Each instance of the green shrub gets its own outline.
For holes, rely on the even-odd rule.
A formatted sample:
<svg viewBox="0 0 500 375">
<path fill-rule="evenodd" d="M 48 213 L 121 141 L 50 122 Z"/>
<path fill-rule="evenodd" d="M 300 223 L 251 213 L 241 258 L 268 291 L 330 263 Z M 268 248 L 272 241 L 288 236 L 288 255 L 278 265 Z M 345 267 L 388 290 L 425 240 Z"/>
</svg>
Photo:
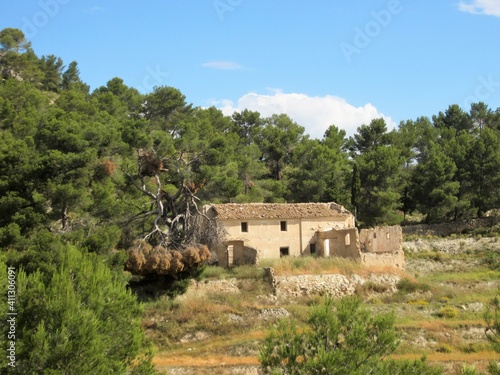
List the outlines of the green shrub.
<svg viewBox="0 0 500 375">
<path fill-rule="evenodd" d="M 306 327 L 299 326 L 296 320 L 281 320 L 265 339 L 260 349 L 259 358 L 264 374 L 397 374 L 404 375 L 408 374 L 431 375 L 441 374 L 441 370 L 430 367 L 424 360 L 412 362 L 408 361 L 380 360 L 394 352 L 398 344 L 398 334 L 394 326 L 395 318 L 394 313 L 375 315 L 362 306 L 358 298 L 346 297 L 338 301 L 326 298 L 323 303 L 312 308 Z"/>
<path fill-rule="evenodd" d="M 388 291 L 389 290 L 389 286 L 369 281 L 361 285 L 358 285 L 355 290 L 355 294 L 356 294 L 360 296 L 366 296 L 367 294 L 374 293 L 384 293 Z"/>
<path fill-rule="evenodd" d="M 441 318 L 445 318 L 449 319 L 454 318 L 458 315 L 458 312 L 456 308 L 450 306 L 446 306 L 446 307 L 441 308 L 437 313 L 436 315 Z"/>
<path fill-rule="evenodd" d="M 239 266 L 232 269 L 231 272 L 235 278 L 242 279 L 261 279 L 263 278 L 265 273 L 263 268 L 260 268 L 254 265 L 241 265 L 243 266 Z"/>
<path fill-rule="evenodd" d="M 436 350 L 437 352 L 442 353 L 451 353 L 453 352 L 453 348 L 448 344 L 444 343 L 440 343 Z"/>
<path fill-rule="evenodd" d="M 414 293 L 418 291 L 423 292 L 431 291 L 429 290 L 431 289 L 430 285 L 423 283 L 414 282 L 407 278 L 403 278 L 398 282 L 396 286 L 399 292 L 402 293 Z"/>
<path fill-rule="evenodd" d="M 204 267 L 201 273 L 200 278 L 201 280 L 206 279 L 214 278 L 215 279 L 223 279 L 228 276 L 228 270 L 222 267 L 216 266 L 207 266 L 205 267 Z"/>
<path fill-rule="evenodd" d="M 419 299 L 415 300 L 412 300 L 407 303 L 411 305 L 421 306 L 425 306 L 429 305 L 429 302 L 425 300 Z"/>
<path fill-rule="evenodd" d="M 484 262 L 490 269 L 495 270 L 500 270 L 500 255 L 499 251 L 489 250 L 486 254 L 484 261 Z"/>
<path fill-rule="evenodd" d="M 464 363 L 462 366 L 460 373 L 460 375 L 479 375 L 474 365 L 468 366 L 468 365 Z"/>
<path fill-rule="evenodd" d="M 68 374 L 118 374 L 131 373 L 138 363 L 144 371 L 153 372 L 149 351 L 145 352 L 145 338 L 140 326 L 142 307 L 134 296 L 125 287 L 126 282 L 116 275 L 99 256 L 82 251 L 71 245 L 64 245 L 55 249 L 61 266 L 56 269 L 41 269 L 28 273 L 22 268 L 16 268 L 17 291 L 20 297 L 17 301 L 18 314 L 16 318 L 17 328 L 16 366 L 22 374 L 49 374 L 61 373 L 61 368 Z M 0 344 L 5 347 L 7 336 L 4 331 L 0 338 Z M 7 265 L 2 261 L 0 267 L 2 274 L 7 275 Z M 0 366 L 0 373 L 7 371 L 7 363 L 5 360 Z M 146 361 L 138 360 L 140 355 L 145 355 Z M 7 285 L 0 285 L 3 290 L 7 290 Z M 2 310 L 2 314 L 6 317 L 7 312 Z M 2 306 L 7 306 L 7 302 L 3 301 Z"/>
</svg>

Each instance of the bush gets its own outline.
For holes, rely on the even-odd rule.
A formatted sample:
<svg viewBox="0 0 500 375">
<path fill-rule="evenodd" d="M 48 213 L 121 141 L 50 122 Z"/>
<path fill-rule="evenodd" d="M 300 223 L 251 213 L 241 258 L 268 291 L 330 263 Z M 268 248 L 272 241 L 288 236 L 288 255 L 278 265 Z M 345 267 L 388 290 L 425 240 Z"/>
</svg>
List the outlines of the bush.
<svg viewBox="0 0 500 375">
<path fill-rule="evenodd" d="M 436 350 L 437 352 L 444 353 L 451 353 L 453 352 L 453 348 L 448 344 L 444 343 L 440 343 Z"/>
<path fill-rule="evenodd" d="M 500 270 L 500 252 L 491 250 L 487 252 L 485 257 L 484 262 L 490 269 L 495 270 Z"/>
<path fill-rule="evenodd" d="M 402 293 L 408 293 L 406 294 L 414 293 L 418 291 L 421 292 L 425 292 L 430 291 L 431 288 L 428 284 L 415 282 L 407 278 L 403 278 L 398 282 L 396 286 L 399 292 Z"/>
<path fill-rule="evenodd" d="M 484 314 L 484 318 L 487 326 L 486 333 L 487 338 L 490 343 L 493 347 L 496 352 L 500 352 L 500 298 L 497 296 L 491 301 L 486 310 Z"/>
<path fill-rule="evenodd" d="M 460 373 L 460 375 L 479 375 L 474 365 L 468 366 L 467 364 L 463 364 Z"/>
<path fill-rule="evenodd" d="M 362 307 L 359 299 L 355 297 L 346 297 L 336 302 L 329 298 L 325 298 L 322 304 L 312 307 L 308 323 L 305 327 L 299 327 L 296 321 L 282 320 L 266 339 L 261 347 L 259 357 L 264 374 L 336 374 L 363 375 L 368 373 L 385 374 L 441 374 L 440 370 L 429 367 L 424 360 L 412 362 L 395 361 L 388 359 L 383 360 L 397 348 L 398 338 L 394 325 L 395 317 L 393 313 L 373 316 L 368 310 Z"/>
<path fill-rule="evenodd" d="M 17 292 L 16 309 L 16 329 L 16 371 L 23 374 L 55 374 L 64 369 L 64 373 L 79 374 L 99 373 L 103 374 L 135 372 L 152 373 L 152 367 L 149 360 L 152 354 L 143 353 L 144 336 L 140 326 L 140 320 L 142 309 L 134 296 L 126 289 L 124 280 L 118 276 L 95 254 L 86 254 L 70 245 L 55 248 L 60 264 L 57 269 L 40 269 L 26 273 L 22 267 L 16 269 Z M 1 347 L 6 347 L 7 333 L 4 328 L 0 338 Z M 0 312 L 6 317 L 7 301 L 2 301 Z M 4 262 L 0 262 L 1 273 L 7 274 L 7 267 Z M 6 371 L 6 360 L 0 364 L 0 372 Z M 142 352 L 147 360 L 138 360 Z M 5 291 L 7 285 L 0 285 Z"/>
<path fill-rule="evenodd" d="M 422 307 L 425 306 L 429 305 L 429 302 L 425 300 L 419 299 L 415 300 L 412 300 L 408 302 L 408 304 Z"/>
<path fill-rule="evenodd" d="M 227 277 L 228 271 L 222 267 L 218 266 L 205 266 L 202 271 L 200 278 L 201 280 L 206 279 L 223 279 Z"/>
<path fill-rule="evenodd" d="M 437 316 L 441 318 L 445 318 L 449 319 L 454 318 L 458 315 L 458 312 L 456 308 L 449 306 L 448 306 L 440 309 L 436 314 Z"/>
<path fill-rule="evenodd" d="M 366 296 L 367 294 L 374 293 L 384 293 L 388 291 L 389 290 L 389 286 L 369 281 L 365 283 L 356 287 L 355 294 L 356 294 L 360 296 Z"/>
</svg>

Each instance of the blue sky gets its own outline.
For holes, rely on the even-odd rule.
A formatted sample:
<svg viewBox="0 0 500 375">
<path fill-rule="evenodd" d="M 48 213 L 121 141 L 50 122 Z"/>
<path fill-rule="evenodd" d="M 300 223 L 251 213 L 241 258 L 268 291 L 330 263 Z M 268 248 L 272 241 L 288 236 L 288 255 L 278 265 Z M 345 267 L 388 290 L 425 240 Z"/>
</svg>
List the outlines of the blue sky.
<svg viewBox="0 0 500 375">
<path fill-rule="evenodd" d="M 143 1 L 103 0 L 3 0 L 0 10 L 0 28 L 13 27 L 23 29 L 38 56 L 54 54 L 68 64 L 75 59 L 78 63 L 82 79 L 94 89 L 116 76 L 145 93 L 155 85 L 168 85 L 180 89 L 191 104 L 204 107 L 214 105 L 228 114 L 246 107 L 266 115 L 286 112 L 313 137 L 321 137 L 328 125 L 335 124 L 352 134 L 360 125 L 382 115 L 392 127 L 404 120 L 436 114 L 455 102 L 468 110 L 471 101 L 485 101 L 493 110 L 500 106 L 500 49 L 497 44 L 500 33 L 500 0 L 376 0 L 368 1 L 334 0 L 299 1 L 295 0 L 155 0 Z"/>
</svg>

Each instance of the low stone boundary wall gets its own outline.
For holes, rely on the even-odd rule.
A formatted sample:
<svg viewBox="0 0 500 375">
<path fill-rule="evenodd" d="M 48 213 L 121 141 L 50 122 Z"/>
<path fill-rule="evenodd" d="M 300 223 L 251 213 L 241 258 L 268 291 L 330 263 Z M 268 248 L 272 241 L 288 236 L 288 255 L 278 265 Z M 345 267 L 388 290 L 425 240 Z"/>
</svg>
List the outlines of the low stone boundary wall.
<svg viewBox="0 0 500 375">
<path fill-rule="evenodd" d="M 334 274 L 322 275 L 298 275 L 276 276 L 271 268 L 266 268 L 267 281 L 272 285 L 275 296 L 283 298 L 291 298 L 305 296 L 324 295 L 328 294 L 335 298 L 340 298 L 344 296 L 354 294 L 357 287 L 367 282 L 371 282 L 378 285 L 385 285 L 391 293 L 396 291 L 396 285 L 401 277 L 390 274 L 372 274 L 368 276 Z M 196 281 L 192 279 L 186 295 L 195 294 L 199 292 L 206 293 L 211 293 L 232 294 L 241 292 L 238 286 L 238 280 L 233 278 L 232 279 L 212 280 Z"/>
<path fill-rule="evenodd" d="M 294 297 L 318 295 L 324 295 L 328 294 L 335 298 L 340 298 L 344 296 L 354 294 L 357 287 L 368 282 L 372 282 L 379 285 L 386 285 L 392 292 L 396 292 L 396 285 L 400 279 L 398 276 L 386 274 L 375 274 L 365 277 L 357 275 L 348 275 L 332 274 L 330 275 L 305 275 L 283 276 L 272 276 L 272 281 L 274 290 L 277 297 L 293 298 Z"/>
</svg>

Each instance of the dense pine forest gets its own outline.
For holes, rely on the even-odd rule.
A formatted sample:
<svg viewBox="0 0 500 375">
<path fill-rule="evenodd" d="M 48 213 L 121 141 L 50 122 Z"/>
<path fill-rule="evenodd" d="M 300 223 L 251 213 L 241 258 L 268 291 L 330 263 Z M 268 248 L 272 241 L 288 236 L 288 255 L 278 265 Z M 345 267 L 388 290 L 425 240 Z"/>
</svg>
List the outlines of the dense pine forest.
<svg viewBox="0 0 500 375">
<path fill-rule="evenodd" d="M 124 269 L 144 278 L 161 276 L 167 288 L 184 278 L 192 276 L 211 255 L 209 249 L 218 234 L 201 232 L 197 225 L 202 205 L 209 202 L 338 202 L 356 213 L 359 226 L 405 223 L 411 215 L 427 223 L 481 217 L 500 207 L 500 110 L 475 102 L 467 109 L 454 104 L 433 116 L 404 121 L 391 131 L 382 118 L 360 125 L 352 138 L 332 123 L 321 139 L 310 139 L 303 126 L 283 113 L 265 117 L 247 109 L 227 117 L 217 108 L 193 107 L 179 89 L 163 85 L 144 95 L 117 76 L 92 92 L 80 76 L 77 62 L 66 63 L 56 56 L 37 56 L 19 29 L 4 29 L 0 34 L 0 243 L 4 275 L 9 267 L 16 268 L 17 288 L 16 360 L 19 373 L 42 373 L 47 369 L 77 369 L 75 373 L 87 366 L 101 373 L 119 373 L 128 368 L 142 374 L 152 371 L 148 358 L 148 346 L 139 325 L 141 307 L 127 287 L 130 275 Z M 2 302 L 0 313 L 6 316 L 7 304 Z M 4 331 L 1 340 L 8 340 Z"/>
</svg>

